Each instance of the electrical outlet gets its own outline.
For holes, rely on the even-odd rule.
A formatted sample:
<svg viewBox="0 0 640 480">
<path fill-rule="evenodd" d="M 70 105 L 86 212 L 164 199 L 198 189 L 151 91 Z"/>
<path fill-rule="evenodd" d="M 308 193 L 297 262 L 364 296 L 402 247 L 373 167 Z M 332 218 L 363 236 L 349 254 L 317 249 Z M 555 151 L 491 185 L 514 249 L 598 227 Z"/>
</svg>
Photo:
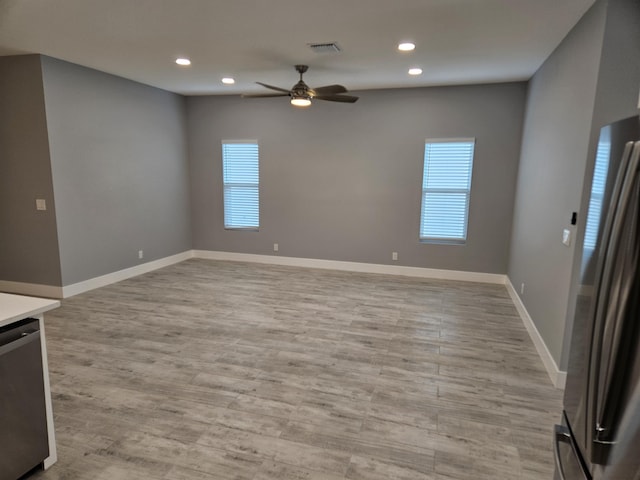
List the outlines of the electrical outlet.
<svg viewBox="0 0 640 480">
<path fill-rule="evenodd" d="M 273 251 L 276 252 L 280 251 L 279 250 L 279 245 L 278 243 L 274 243 L 273 247 Z"/>
<path fill-rule="evenodd" d="M 144 254 L 143 250 L 139 250 L 138 253 L 138 257 L 139 259 L 143 259 L 144 255 Z"/>
<path fill-rule="evenodd" d="M 521 283 L 520 293 L 521 295 L 524 294 L 525 287 L 525 283 Z"/>
<path fill-rule="evenodd" d="M 397 261 L 398 259 L 398 253 L 396 252 L 392 252 L 392 259 L 393 261 Z"/>
</svg>

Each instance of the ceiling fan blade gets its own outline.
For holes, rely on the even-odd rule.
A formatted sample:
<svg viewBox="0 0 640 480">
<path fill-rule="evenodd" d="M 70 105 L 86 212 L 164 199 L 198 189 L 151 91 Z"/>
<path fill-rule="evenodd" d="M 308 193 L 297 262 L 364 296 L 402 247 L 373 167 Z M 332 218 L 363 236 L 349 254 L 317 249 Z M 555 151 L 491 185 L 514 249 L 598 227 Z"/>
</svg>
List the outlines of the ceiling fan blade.
<svg viewBox="0 0 640 480">
<path fill-rule="evenodd" d="M 289 93 L 266 93 L 264 94 L 242 94 L 241 97 L 244 98 L 259 98 L 278 97 L 282 97 L 289 96 Z"/>
<path fill-rule="evenodd" d="M 274 86 L 269 85 L 264 83 L 259 82 L 255 82 L 258 84 L 266 88 L 277 91 L 283 92 L 289 94 L 289 90 Z"/>
<path fill-rule="evenodd" d="M 350 103 L 355 103 L 359 97 L 347 95 L 319 95 L 314 97 L 314 99 L 337 102 Z"/>
<path fill-rule="evenodd" d="M 329 95 L 343 93 L 347 92 L 347 88 L 341 85 L 335 84 L 334 85 L 330 85 L 318 87 L 313 89 L 316 96 L 325 95 Z"/>
</svg>

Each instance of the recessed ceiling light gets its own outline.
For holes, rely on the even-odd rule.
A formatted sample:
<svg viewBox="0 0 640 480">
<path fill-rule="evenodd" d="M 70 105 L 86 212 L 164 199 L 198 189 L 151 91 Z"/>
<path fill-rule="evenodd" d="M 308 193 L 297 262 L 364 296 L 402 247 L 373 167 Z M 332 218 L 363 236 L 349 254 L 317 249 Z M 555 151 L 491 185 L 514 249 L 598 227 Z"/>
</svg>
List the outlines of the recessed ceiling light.
<svg viewBox="0 0 640 480">
<path fill-rule="evenodd" d="M 409 75 L 421 75 L 423 72 L 424 71 L 420 68 L 410 68 L 408 71 Z"/>
<path fill-rule="evenodd" d="M 411 51 L 415 49 L 415 44 L 414 44 L 410 42 L 403 42 L 405 43 L 400 43 L 398 46 L 398 50 L 403 51 Z"/>
<path fill-rule="evenodd" d="M 227 85 L 231 85 L 235 83 L 235 79 L 230 77 L 225 77 L 221 79 L 222 83 Z"/>
<path fill-rule="evenodd" d="M 176 64 L 183 66 L 188 66 L 192 63 L 191 62 L 188 58 L 177 58 L 175 61 Z"/>
</svg>

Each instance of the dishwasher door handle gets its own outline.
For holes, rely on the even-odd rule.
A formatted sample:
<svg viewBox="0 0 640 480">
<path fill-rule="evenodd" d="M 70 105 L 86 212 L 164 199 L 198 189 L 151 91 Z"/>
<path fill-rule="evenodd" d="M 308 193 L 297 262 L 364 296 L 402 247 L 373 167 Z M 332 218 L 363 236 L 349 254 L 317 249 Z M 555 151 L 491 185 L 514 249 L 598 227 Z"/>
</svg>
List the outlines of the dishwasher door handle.
<svg viewBox="0 0 640 480">
<path fill-rule="evenodd" d="M 16 339 L 5 344 L 0 345 L 0 357 L 3 355 L 23 346 L 35 341 L 40 341 L 40 331 L 38 330 L 36 331 L 23 333 L 22 336 Z"/>
</svg>

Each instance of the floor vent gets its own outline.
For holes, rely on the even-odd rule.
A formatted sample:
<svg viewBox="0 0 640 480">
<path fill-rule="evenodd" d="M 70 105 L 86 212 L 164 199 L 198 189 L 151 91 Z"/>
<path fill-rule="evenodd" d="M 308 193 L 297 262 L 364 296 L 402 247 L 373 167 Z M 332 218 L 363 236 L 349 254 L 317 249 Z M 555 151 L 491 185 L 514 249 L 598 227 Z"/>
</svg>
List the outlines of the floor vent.
<svg viewBox="0 0 640 480">
<path fill-rule="evenodd" d="M 330 43 L 309 43 L 308 45 L 312 51 L 319 54 L 328 53 L 336 53 L 341 52 L 341 49 L 335 41 Z"/>
</svg>

